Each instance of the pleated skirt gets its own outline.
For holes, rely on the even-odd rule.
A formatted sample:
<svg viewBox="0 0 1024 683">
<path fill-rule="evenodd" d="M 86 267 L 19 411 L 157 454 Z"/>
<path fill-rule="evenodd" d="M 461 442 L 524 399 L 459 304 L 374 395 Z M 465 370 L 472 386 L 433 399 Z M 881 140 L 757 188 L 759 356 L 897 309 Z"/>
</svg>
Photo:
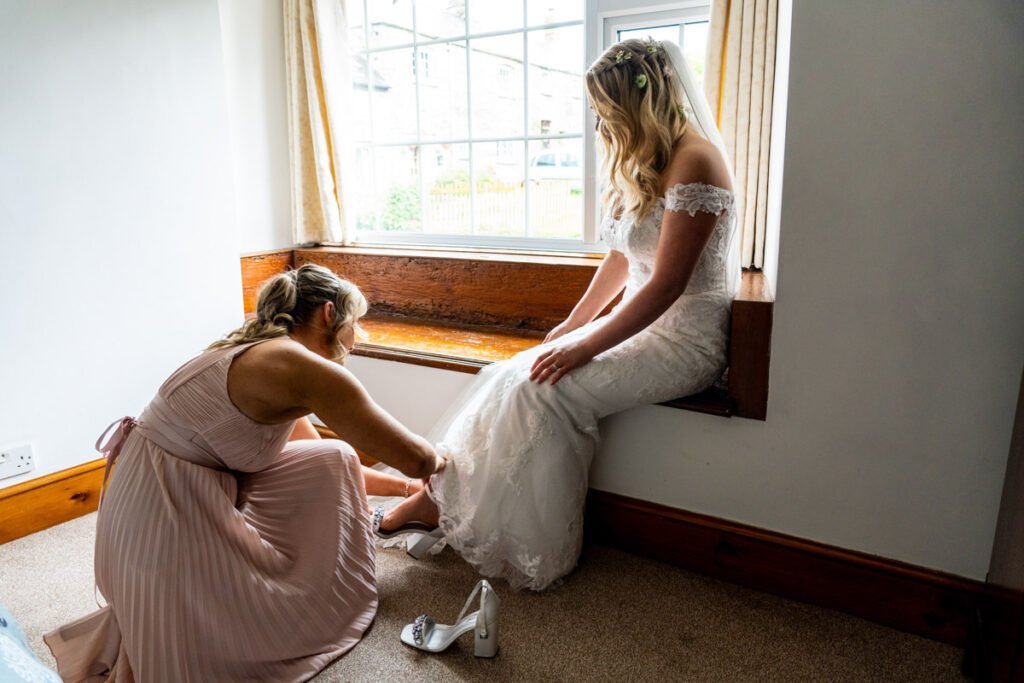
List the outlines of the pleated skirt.
<svg viewBox="0 0 1024 683">
<path fill-rule="evenodd" d="M 229 472 L 203 467 L 171 455 L 136 432 L 128 438 L 104 498 L 98 518 L 95 563 L 97 585 L 108 606 L 45 636 L 65 681 L 167 682 L 208 681 L 305 681 L 352 648 L 371 624 L 377 608 L 373 541 L 359 461 L 349 445 L 334 440 L 290 442 L 270 467 L 255 473 Z"/>
</svg>

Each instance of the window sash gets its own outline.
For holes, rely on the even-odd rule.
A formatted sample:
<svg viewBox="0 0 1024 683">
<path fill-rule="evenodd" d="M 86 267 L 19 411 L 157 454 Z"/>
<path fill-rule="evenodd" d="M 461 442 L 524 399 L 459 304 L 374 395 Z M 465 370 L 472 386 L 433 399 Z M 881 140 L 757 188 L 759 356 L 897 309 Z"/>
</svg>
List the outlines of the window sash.
<svg viewBox="0 0 1024 683">
<path fill-rule="evenodd" d="M 392 45 L 371 47 L 369 9 L 370 0 L 360 0 L 363 4 L 364 48 L 354 52 L 368 62 L 368 88 L 372 93 L 374 73 L 369 65 L 371 55 L 406 49 L 412 52 L 416 99 L 416 138 L 382 143 L 374 141 L 360 141 L 358 146 L 370 149 L 373 176 L 377 177 L 377 149 L 417 146 L 421 149 L 429 145 L 464 144 L 468 146 L 470 224 L 476 226 L 477 172 L 474 156 L 474 144 L 510 142 L 522 143 L 524 180 L 524 230 L 529 236 L 531 188 L 524 175 L 528 172 L 532 141 L 583 139 L 583 133 L 529 135 L 530 84 L 529 79 L 529 37 L 532 32 L 584 25 L 583 19 L 539 24 L 529 24 L 528 5 L 523 3 L 523 27 L 492 31 L 471 31 L 470 4 L 465 5 L 464 29 L 463 34 L 428 40 L 419 40 L 416 3 L 412 2 L 412 41 Z M 502 36 L 521 36 L 523 43 L 523 135 L 478 137 L 473 135 L 471 40 L 490 38 Z M 423 74 L 421 66 L 421 47 L 462 43 L 466 53 L 466 80 L 467 136 L 448 139 L 424 139 L 422 132 L 420 91 Z M 592 222 L 588 223 L 585 208 L 581 239 L 558 239 L 529 237 L 507 237 L 479 235 L 433 234 L 354 230 L 355 243 L 362 245 L 373 243 L 394 244 L 419 244 L 531 250 L 582 251 L 600 249 Z M 419 158 L 417 173 L 421 215 L 426 215 L 427 195 L 424 188 L 423 157 Z M 586 182 L 586 160 L 583 164 L 584 179 L 583 188 L 585 207 L 592 191 Z M 372 127 L 374 123 L 372 96 L 369 107 L 371 138 L 375 137 Z M 585 55 L 578 56 L 582 65 Z M 581 132 L 586 120 L 581 122 Z"/>
<path fill-rule="evenodd" d="M 412 41 L 393 45 L 370 47 L 369 0 L 355 0 L 363 4 L 364 48 L 355 52 L 366 60 L 368 65 L 368 90 L 373 89 L 373 69 L 369 67 L 371 55 L 406 49 L 412 52 L 416 99 L 416 139 L 382 142 L 372 141 L 374 97 L 370 98 L 369 108 L 371 141 L 359 141 L 358 146 L 371 149 L 372 176 L 377 177 L 377 149 L 454 144 L 468 145 L 469 187 L 469 210 L 474 230 L 477 212 L 477 170 L 474 157 L 474 144 L 510 142 L 522 143 L 524 180 L 524 230 L 528 236 L 514 237 L 474 235 L 407 233 L 392 231 L 353 230 L 356 244 L 416 245 L 551 251 L 604 252 L 607 248 L 599 242 L 598 223 L 600 204 L 596 142 L 593 129 L 595 121 L 588 107 L 583 107 L 582 134 L 529 134 L 530 93 L 529 38 L 531 32 L 583 25 L 585 55 L 580 56 L 581 60 L 593 59 L 614 42 L 618 31 L 665 25 L 679 25 L 681 43 L 685 24 L 709 20 L 710 2 L 706 0 L 690 0 L 597 14 L 596 26 L 589 27 L 583 19 L 542 24 L 528 24 L 528 3 L 524 2 L 522 28 L 471 32 L 470 3 L 465 4 L 464 30 L 463 34 L 428 40 L 419 40 L 416 3 L 412 2 Z M 582 164 L 583 220 L 581 239 L 558 239 L 529 237 L 531 185 L 526 181 L 530 160 L 531 142 L 575 139 L 582 138 L 583 148 Z M 520 35 L 523 41 L 523 119 L 524 135 L 473 137 L 471 40 Z M 420 92 L 422 78 L 421 47 L 461 43 L 465 46 L 467 136 L 448 139 L 424 139 L 422 132 Z M 421 154 L 417 174 L 421 215 L 426 215 L 427 196 L 424 187 L 423 158 Z M 593 0 L 585 0 L 583 17 L 589 17 Z"/>
</svg>

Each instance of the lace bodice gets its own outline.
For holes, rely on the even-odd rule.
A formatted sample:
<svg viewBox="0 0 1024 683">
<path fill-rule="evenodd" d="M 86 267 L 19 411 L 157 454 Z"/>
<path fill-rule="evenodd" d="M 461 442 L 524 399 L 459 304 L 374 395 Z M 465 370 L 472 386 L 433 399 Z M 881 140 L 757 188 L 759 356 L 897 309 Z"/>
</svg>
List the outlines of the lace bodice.
<svg viewBox="0 0 1024 683">
<path fill-rule="evenodd" d="M 638 219 L 630 214 L 617 219 L 608 214 L 602 222 L 600 236 L 609 247 L 624 254 L 629 261 L 629 275 L 624 296 L 628 298 L 652 276 L 665 211 L 686 212 L 693 216 L 698 212 L 706 212 L 720 217 L 683 294 L 666 313 L 659 322 L 675 327 L 684 323 L 686 306 L 694 297 L 732 299 L 728 252 L 736 222 L 736 206 L 734 194 L 725 188 L 702 183 L 689 183 L 672 186 L 645 217 Z"/>
</svg>

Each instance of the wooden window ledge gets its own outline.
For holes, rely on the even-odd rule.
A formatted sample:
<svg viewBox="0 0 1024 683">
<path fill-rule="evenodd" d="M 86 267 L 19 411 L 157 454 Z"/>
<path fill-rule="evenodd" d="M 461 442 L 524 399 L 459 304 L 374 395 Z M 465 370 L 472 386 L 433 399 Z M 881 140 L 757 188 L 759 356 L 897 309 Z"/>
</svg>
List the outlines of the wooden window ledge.
<svg viewBox="0 0 1024 683">
<path fill-rule="evenodd" d="M 370 338 L 357 344 L 353 355 L 476 374 L 485 365 L 510 357 L 541 342 L 547 330 L 564 320 L 586 288 L 601 259 L 575 256 L 480 254 L 431 250 L 330 247 L 283 250 L 243 256 L 241 260 L 246 313 L 253 312 L 259 284 L 273 274 L 308 263 L 321 264 L 357 284 L 368 298 L 372 313 L 362 322 Z M 702 393 L 669 401 L 661 405 L 716 415 L 765 419 L 773 301 L 762 273 L 744 272 L 741 292 L 733 304 L 728 372 L 720 382 Z"/>
<path fill-rule="evenodd" d="M 501 328 L 472 326 L 391 316 L 373 316 L 365 318 L 362 324 L 372 341 L 355 345 L 354 355 L 469 373 L 475 373 L 490 363 L 506 359 L 541 342 L 545 334 L 536 332 L 511 330 Z M 715 386 L 697 395 L 674 400 L 663 405 L 730 417 L 732 411 L 726 388 L 722 386 Z"/>
</svg>

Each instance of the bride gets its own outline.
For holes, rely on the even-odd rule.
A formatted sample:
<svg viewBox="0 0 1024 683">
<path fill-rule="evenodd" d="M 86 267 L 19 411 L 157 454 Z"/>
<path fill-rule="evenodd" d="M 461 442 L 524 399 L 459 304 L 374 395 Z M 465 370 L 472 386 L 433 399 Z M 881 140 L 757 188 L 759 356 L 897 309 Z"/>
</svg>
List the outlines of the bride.
<svg viewBox="0 0 1024 683">
<path fill-rule="evenodd" d="M 608 209 L 600 230 L 609 253 L 570 316 L 548 334 L 543 344 L 485 368 L 433 433 L 438 452 L 449 460 L 445 470 L 433 476 L 428 486 L 386 513 L 379 509 L 374 524 L 382 537 L 429 526 L 486 577 L 503 577 L 515 588 L 544 589 L 574 569 L 581 549 L 583 513 L 589 469 L 599 439 L 598 420 L 613 413 L 698 392 L 710 386 L 725 369 L 729 314 L 739 272 L 731 244 L 737 214 L 730 173 L 707 103 L 697 88 L 678 48 L 670 42 L 626 40 L 609 48 L 586 73 L 586 86 L 603 155 L 604 203 Z M 624 289 L 622 300 L 608 316 L 595 318 Z"/>
</svg>

